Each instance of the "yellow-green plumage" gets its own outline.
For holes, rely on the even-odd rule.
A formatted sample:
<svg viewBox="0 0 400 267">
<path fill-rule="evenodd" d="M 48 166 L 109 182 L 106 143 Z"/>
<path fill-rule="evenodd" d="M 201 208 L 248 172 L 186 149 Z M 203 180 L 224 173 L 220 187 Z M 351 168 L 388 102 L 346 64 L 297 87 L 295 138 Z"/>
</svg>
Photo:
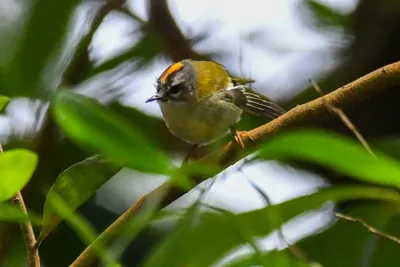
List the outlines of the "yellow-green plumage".
<svg viewBox="0 0 400 267">
<path fill-rule="evenodd" d="M 190 143 L 200 145 L 205 145 L 225 136 L 231 126 L 232 126 L 239 120 L 242 113 L 242 110 L 233 103 L 221 100 L 217 92 L 211 96 L 199 98 L 190 102 L 172 102 L 160 103 L 161 108 L 165 122 L 170 131 L 176 136 Z"/>
<path fill-rule="evenodd" d="M 221 64 L 209 61 L 201 61 L 185 60 L 172 65 L 163 72 L 158 80 L 157 94 L 147 101 L 157 100 L 161 108 L 166 125 L 173 134 L 189 143 L 197 145 L 205 145 L 225 136 L 231 127 L 232 128 L 240 118 L 243 111 L 249 112 L 253 114 L 274 118 L 284 113 L 284 110 L 269 99 L 253 91 L 244 85 L 254 81 L 241 78 L 232 78 Z"/>
<path fill-rule="evenodd" d="M 190 61 L 193 68 L 195 69 L 197 82 L 198 86 L 195 94 L 199 97 L 206 97 L 212 94 L 216 91 L 224 89 L 228 87 L 232 87 L 233 85 L 232 81 L 226 70 L 225 70 L 223 66 L 211 61 Z"/>
</svg>

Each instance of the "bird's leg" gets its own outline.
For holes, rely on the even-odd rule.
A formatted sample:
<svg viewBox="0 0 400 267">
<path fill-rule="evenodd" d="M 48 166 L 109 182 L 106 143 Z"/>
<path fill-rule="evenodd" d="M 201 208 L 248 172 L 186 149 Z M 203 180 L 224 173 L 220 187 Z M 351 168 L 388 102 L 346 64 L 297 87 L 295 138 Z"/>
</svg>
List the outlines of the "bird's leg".
<svg viewBox="0 0 400 267">
<path fill-rule="evenodd" d="M 240 131 L 235 128 L 236 127 L 231 127 L 231 131 L 234 136 L 235 141 L 244 149 L 245 147 L 244 142 L 245 140 L 249 140 L 253 141 L 252 139 L 246 131 Z"/>
<path fill-rule="evenodd" d="M 197 143 L 196 145 L 195 143 L 191 148 L 186 156 L 183 161 L 183 164 L 189 163 L 188 162 L 193 153 L 198 147 Z"/>
</svg>

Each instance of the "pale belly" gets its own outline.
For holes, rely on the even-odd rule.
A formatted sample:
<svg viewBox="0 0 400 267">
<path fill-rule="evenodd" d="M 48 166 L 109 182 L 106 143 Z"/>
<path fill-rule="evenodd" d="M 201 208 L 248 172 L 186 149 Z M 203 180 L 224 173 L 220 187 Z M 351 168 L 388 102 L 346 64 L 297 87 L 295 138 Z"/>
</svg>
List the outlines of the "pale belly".
<svg viewBox="0 0 400 267">
<path fill-rule="evenodd" d="M 210 105 L 204 103 L 200 106 L 191 104 L 181 103 L 173 103 L 169 102 L 165 103 L 159 103 L 167 126 L 172 133 L 176 136 L 191 144 L 205 145 L 223 137 L 227 134 L 231 126 L 233 126 L 240 118 L 242 110 L 232 103 L 229 103 L 224 101 L 220 101 L 216 105 L 215 102 L 211 109 Z"/>
</svg>

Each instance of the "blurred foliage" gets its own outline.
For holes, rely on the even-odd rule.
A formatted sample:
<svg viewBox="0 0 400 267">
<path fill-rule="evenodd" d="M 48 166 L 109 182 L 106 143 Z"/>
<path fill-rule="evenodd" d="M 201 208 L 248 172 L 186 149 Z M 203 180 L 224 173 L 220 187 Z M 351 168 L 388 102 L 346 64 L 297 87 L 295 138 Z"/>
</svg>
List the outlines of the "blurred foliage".
<svg viewBox="0 0 400 267">
<path fill-rule="evenodd" d="M 36 0 L 29 3 L 30 10 L 20 35 L 13 46 L 9 49 L 13 56 L 10 63 L 4 67 L 0 73 L 1 93 L 10 96 L 22 96 L 35 97 L 43 94 L 48 90 L 50 82 L 54 82 L 53 80 L 45 82 L 44 77 L 47 66 L 55 55 L 60 55 L 60 51 L 56 51 L 63 44 L 67 29 L 72 13 L 80 1 L 78 0 L 71 1 L 65 0 L 57 2 L 46 0 Z M 47 69 L 47 73 L 50 73 Z"/>
<path fill-rule="evenodd" d="M 261 258 L 253 256 L 254 255 L 248 256 L 248 255 L 241 257 L 230 263 L 225 266 L 234 267 L 257 266 L 262 266 L 263 263 L 267 263 L 270 266 L 293 267 L 309 267 L 310 265 L 302 262 L 294 258 L 286 251 L 273 251 L 262 255 Z M 317 265 L 314 266 L 317 267 Z"/>
<path fill-rule="evenodd" d="M 26 185 L 31 177 L 36 167 L 38 159 L 36 154 L 33 153 L 33 152 L 22 149 L 13 149 L 0 154 L 0 203 L 12 197 Z"/>
<path fill-rule="evenodd" d="M 370 187 L 339 187 L 332 189 L 324 190 L 317 193 L 291 200 L 280 204 L 267 206 L 266 208 L 245 213 L 229 216 L 210 214 L 200 218 L 201 222 L 197 225 L 193 225 L 193 221 L 196 217 L 190 212 L 180 225 L 178 230 L 159 247 L 144 266 L 161 266 L 165 263 L 167 267 L 185 264 L 192 266 L 209 266 L 226 253 L 237 246 L 241 245 L 246 240 L 245 236 L 247 235 L 253 238 L 266 235 L 281 225 L 273 225 L 268 219 L 268 214 L 276 209 L 281 213 L 283 222 L 284 222 L 308 210 L 316 209 L 329 200 L 339 203 L 353 199 L 379 199 L 399 204 L 400 197 L 396 191 L 382 189 Z"/>
<path fill-rule="evenodd" d="M 73 165 L 60 174 L 60 175 L 50 189 L 47 194 L 43 210 L 43 226 L 39 235 L 38 239 L 43 240 L 62 219 L 55 213 L 51 204 L 52 195 L 56 194 L 58 198 L 61 198 L 70 209 L 75 210 L 92 196 L 93 196 L 98 189 L 121 169 L 121 167 L 100 156 L 93 156 Z"/>
<path fill-rule="evenodd" d="M 31 214 L 28 216 L 19 209 L 13 205 L 6 203 L 0 203 L 0 221 L 20 222 L 24 222 L 29 220 L 33 222 L 32 223 L 36 224 L 41 225 L 42 223 L 41 219 L 37 215 Z"/>
<path fill-rule="evenodd" d="M 133 169 L 145 172 L 152 172 L 162 174 L 169 174 L 172 167 L 169 163 L 169 158 L 160 151 L 146 138 L 145 134 L 131 124 L 126 123 L 124 119 L 119 117 L 108 111 L 98 103 L 91 99 L 66 91 L 57 94 L 53 102 L 53 110 L 55 118 L 69 136 L 81 145 L 90 147 L 90 148 L 102 153 L 119 163 L 123 163 Z"/>
<path fill-rule="evenodd" d="M 313 130 L 309 129 L 305 130 L 292 131 L 286 134 L 282 134 L 274 137 L 260 148 L 259 153 L 260 158 L 267 159 L 293 160 L 294 159 L 308 161 L 318 164 L 354 178 L 369 182 L 396 187 L 400 186 L 399 176 L 400 166 L 397 161 L 386 156 L 377 151 L 372 155 L 357 141 L 349 139 L 343 137 L 319 130 Z"/>
<path fill-rule="evenodd" d="M 4 109 L 7 105 L 9 102 L 9 98 L 2 96 L 0 96 L 0 111 Z"/>
<path fill-rule="evenodd" d="M 267 194 L 256 188 L 266 202 L 266 206 L 254 211 L 236 214 L 220 209 L 202 210 L 202 197 L 181 214 L 164 214 L 169 223 L 158 222 L 161 194 L 147 204 L 134 219 L 127 219 L 109 244 L 101 240 L 103 230 L 118 218 L 95 204 L 94 197 L 98 189 L 124 167 L 143 172 L 173 176 L 175 182 L 187 188 L 193 184 L 175 166 L 173 161 L 176 154 L 184 154 L 189 146 L 171 135 L 161 119 L 147 115 L 139 110 L 121 105 L 115 88 L 105 89 L 100 86 L 89 97 L 81 95 L 80 85 L 126 70 L 120 66 L 129 66 L 130 74 L 142 70 L 160 58 L 176 61 L 184 58 L 213 59 L 217 53 L 213 51 L 202 53 L 192 48 L 196 40 L 212 38 L 212 32 L 190 37 L 185 36 L 169 9 L 167 1 L 147 0 L 147 20 L 142 19 L 121 0 L 108 0 L 104 2 L 33 0 L 19 3 L 23 11 L 18 24 L 12 25 L 0 41 L 0 94 L 11 98 L 0 97 L 0 111 L 20 96 L 32 101 L 39 98 L 41 109 L 33 110 L 32 105 L 27 113 L 34 114 L 33 132 L 20 132 L 15 128 L 24 123 L 7 107 L 2 119 L 13 122 L 3 124 L 7 136 L 1 138 L 5 151 L 0 157 L 0 266 L 20 266 L 25 264 L 26 257 L 22 235 L 17 223 L 29 220 L 35 225 L 42 225 L 39 239 L 43 242 L 39 250 L 44 266 L 69 266 L 89 244 L 93 244 L 95 255 L 104 263 L 115 267 L 118 261 L 124 266 L 211 266 L 242 245 L 249 245 L 251 253 L 228 262 L 223 266 L 315 266 L 316 262 L 328 267 L 393 266 L 399 261 L 399 244 L 375 236 L 359 224 L 340 220 L 298 243 L 308 260 L 297 258 L 290 249 L 266 251 L 258 245 L 257 239 L 268 235 L 295 217 L 317 209 L 328 201 L 334 201 L 341 212 L 362 218 L 379 229 L 395 236 L 400 236 L 398 228 L 400 197 L 398 192 L 400 164 L 399 129 L 398 122 L 400 90 L 390 90 L 344 110 L 371 144 L 377 159 L 371 156 L 357 141 L 345 136 L 351 134 L 339 119 L 329 116 L 305 124 L 330 129 L 336 132 L 306 130 L 289 132 L 270 139 L 259 149 L 259 159 L 309 163 L 294 166 L 318 173 L 324 168 L 323 177 L 334 182 L 333 187 L 270 206 Z M 342 31 L 344 40 L 336 40 L 344 45 L 335 55 L 336 68 L 326 72 L 319 82 L 326 93 L 347 83 L 372 70 L 400 59 L 398 44 L 400 40 L 400 1 L 359 0 L 353 13 L 344 14 L 316 0 L 305 0 L 299 5 L 307 11 L 302 17 L 323 33 Z M 109 13 L 122 14 L 136 24 L 137 41 L 118 55 L 96 64 L 91 54 L 92 39 Z M 318 97 L 311 87 L 290 98 L 285 105 L 290 107 Z M 22 189 L 30 214 L 24 214 L 8 200 Z M 76 14 L 85 7 L 92 11 L 85 14 L 86 22 L 78 37 L 73 34 Z M 238 127 L 248 130 L 266 122 L 262 119 L 245 116 Z M 111 100 L 106 103 L 99 96 L 109 94 Z M 213 148 L 202 148 L 197 156 L 204 154 Z M 39 227 L 34 231 L 39 236 Z"/>
<path fill-rule="evenodd" d="M 314 19 L 313 24 L 315 26 L 323 29 L 332 27 L 341 28 L 346 27 L 349 21 L 349 17 L 338 12 L 331 8 L 326 5 L 314 0 L 306 0 L 305 5 L 311 14 L 313 19 Z"/>
<path fill-rule="evenodd" d="M 357 223 L 340 220 L 330 228 L 318 234 L 305 239 L 299 243 L 300 247 L 306 251 L 309 257 L 327 267 L 346 266 L 362 266 L 367 263 L 370 266 L 385 266 L 372 264 L 373 258 L 380 257 L 374 252 L 379 246 L 380 242 L 398 252 L 398 244 L 378 237 L 369 232 Z M 356 206 L 348 207 L 341 211 L 356 218 L 362 218 L 377 229 L 392 234 L 397 234 L 392 231 L 387 232 L 385 225 L 398 214 L 398 206 L 387 203 L 381 203 L 365 202 Z M 397 257 L 393 255 L 389 261 L 392 265 Z"/>
<path fill-rule="evenodd" d="M 86 245 L 93 243 L 97 236 L 95 229 L 81 216 L 73 211 L 65 201 L 53 191 L 51 195 L 50 193 L 47 197 L 48 206 L 51 206 L 53 211 L 61 218 L 65 218 L 65 219 L 70 226 L 79 236 L 83 240 Z M 103 260 L 103 262 L 110 266 L 117 264 L 115 260 L 107 250 L 102 246 L 97 243 L 94 247 L 94 251 L 99 258 Z M 45 234 L 39 237 L 39 242 L 43 240 L 47 232 L 40 232 Z M 47 226 L 44 224 L 43 228 Z"/>
</svg>

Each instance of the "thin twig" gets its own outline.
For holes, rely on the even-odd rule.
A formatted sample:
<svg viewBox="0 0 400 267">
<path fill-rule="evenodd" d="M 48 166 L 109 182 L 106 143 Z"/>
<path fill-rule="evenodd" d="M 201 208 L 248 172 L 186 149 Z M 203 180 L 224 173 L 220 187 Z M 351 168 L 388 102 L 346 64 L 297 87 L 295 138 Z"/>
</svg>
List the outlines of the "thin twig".
<svg viewBox="0 0 400 267">
<path fill-rule="evenodd" d="M 367 151 L 375 158 L 376 158 L 375 154 L 374 154 L 369 145 L 358 130 L 351 121 L 342 110 L 332 105 L 324 99 L 324 95 L 321 89 L 315 81 L 311 80 L 310 81 L 316 91 L 320 94 L 325 106 L 330 110 L 338 115 L 343 122 L 354 134 Z M 400 244 L 400 239 L 398 238 L 382 232 L 376 229 L 367 223 L 363 220 L 359 218 L 355 218 L 341 213 L 335 213 L 336 217 L 352 222 L 358 222 L 363 226 L 370 232 L 376 235 L 393 241 Z"/>
<path fill-rule="evenodd" d="M 326 115 L 327 109 L 323 102 L 325 101 L 337 107 L 343 107 L 347 105 L 353 105 L 369 97 L 395 85 L 400 85 L 400 61 L 376 70 L 324 96 L 324 100 L 320 98 L 314 100 L 302 105 L 297 106 L 278 118 L 248 132 L 247 133 L 250 138 L 244 140 L 246 149 L 245 151 L 234 142 L 230 142 L 221 150 L 212 153 L 194 163 L 199 166 L 212 166 L 219 165 L 219 169 L 208 176 L 213 176 L 232 165 L 245 156 L 255 151 L 258 145 L 273 135 L 286 129 L 304 124 L 304 122 L 319 118 Z M 143 203 L 163 189 L 167 189 L 167 194 L 165 194 L 162 206 L 168 205 L 186 193 L 170 182 L 166 182 L 151 192 L 144 196 L 134 204 L 126 211 L 103 232 L 94 243 L 101 242 L 106 245 L 116 238 L 120 225 L 133 218 L 139 213 L 142 207 Z M 86 267 L 91 266 L 95 259 L 93 248 L 93 243 L 76 259 L 72 266 L 76 267 L 79 266 Z M 192 178 L 197 184 L 209 177 L 201 177 L 197 176 Z"/>
<path fill-rule="evenodd" d="M 310 79 L 310 81 L 315 90 L 321 95 L 321 99 L 324 104 L 327 108 L 333 112 L 338 115 L 338 116 L 349 129 L 351 131 L 352 131 L 357 138 L 368 152 L 375 158 L 377 158 L 376 157 L 369 145 L 361 134 L 355 126 L 343 111 L 342 109 L 338 108 L 331 104 L 325 99 L 324 94 L 320 87 L 319 86 L 315 81 Z"/>
<path fill-rule="evenodd" d="M 289 251 L 297 258 L 301 261 L 307 264 L 311 262 L 308 258 L 305 252 L 299 248 L 296 244 L 290 244 L 288 240 L 286 238 L 283 232 L 282 225 L 277 229 L 278 235 L 286 246 Z M 243 170 L 242 165 L 239 170 L 245 177 L 253 188 L 257 191 L 259 195 L 263 198 L 267 205 L 271 206 L 273 204 L 272 203 L 268 195 L 256 184 L 251 180 Z M 274 218 L 280 220 L 281 220 L 281 216 L 280 211 L 279 209 L 277 214 L 278 218 Z"/>
<path fill-rule="evenodd" d="M 363 226 L 370 232 L 378 236 L 392 241 L 400 245 L 400 238 L 387 234 L 378 230 L 363 220 L 359 218 L 357 218 L 347 215 L 341 213 L 337 213 L 335 214 L 338 218 L 351 222 L 357 222 L 361 224 Z"/>
<path fill-rule="evenodd" d="M 21 222 L 20 224 L 21 230 L 22 231 L 25 243 L 27 249 L 28 267 L 40 267 L 40 259 L 38 251 L 35 247 L 36 241 L 35 235 L 34 234 L 32 225 L 29 220 L 25 222 Z M 12 201 L 26 216 L 27 214 L 28 216 L 27 211 L 21 192 L 19 192 L 13 197 Z M 0 153 L 3 153 L 3 149 L 0 143 Z"/>
<path fill-rule="evenodd" d="M 35 235 L 30 221 L 25 221 L 27 222 L 21 222 L 20 225 L 21 230 L 23 234 L 24 239 L 27 250 L 28 256 L 28 267 L 40 267 L 40 259 L 37 247 L 35 247 L 36 241 Z M 23 213 L 27 215 L 27 211 L 21 192 L 19 192 L 13 197 L 12 201 Z"/>
<path fill-rule="evenodd" d="M 145 26 L 145 25 L 147 22 L 134 13 L 127 7 L 124 5 L 120 5 L 115 9 L 126 15 L 132 19 L 143 25 L 140 26 Z"/>
<path fill-rule="evenodd" d="M 324 105 L 330 110 L 338 115 L 343 122 L 354 134 L 367 151 L 375 158 L 376 158 L 375 154 L 372 151 L 369 145 L 358 130 L 342 110 L 332 105 L 324 99 L 324 95 L 321 89 L 315 81 L 311 80 L 310 81 L 316 91 L 321 95 L 321 99 L 324 101 Z M 385 233 L 378 230 L 364 221 L 364 220 L 340 213 L 335 213 L 336 217 L 347 221 L 360 223 L 363 226 L 370 232 L 376 235 L 395 242 L 400 245 L 400 239 L 391 235 Z"/>
</svg>

